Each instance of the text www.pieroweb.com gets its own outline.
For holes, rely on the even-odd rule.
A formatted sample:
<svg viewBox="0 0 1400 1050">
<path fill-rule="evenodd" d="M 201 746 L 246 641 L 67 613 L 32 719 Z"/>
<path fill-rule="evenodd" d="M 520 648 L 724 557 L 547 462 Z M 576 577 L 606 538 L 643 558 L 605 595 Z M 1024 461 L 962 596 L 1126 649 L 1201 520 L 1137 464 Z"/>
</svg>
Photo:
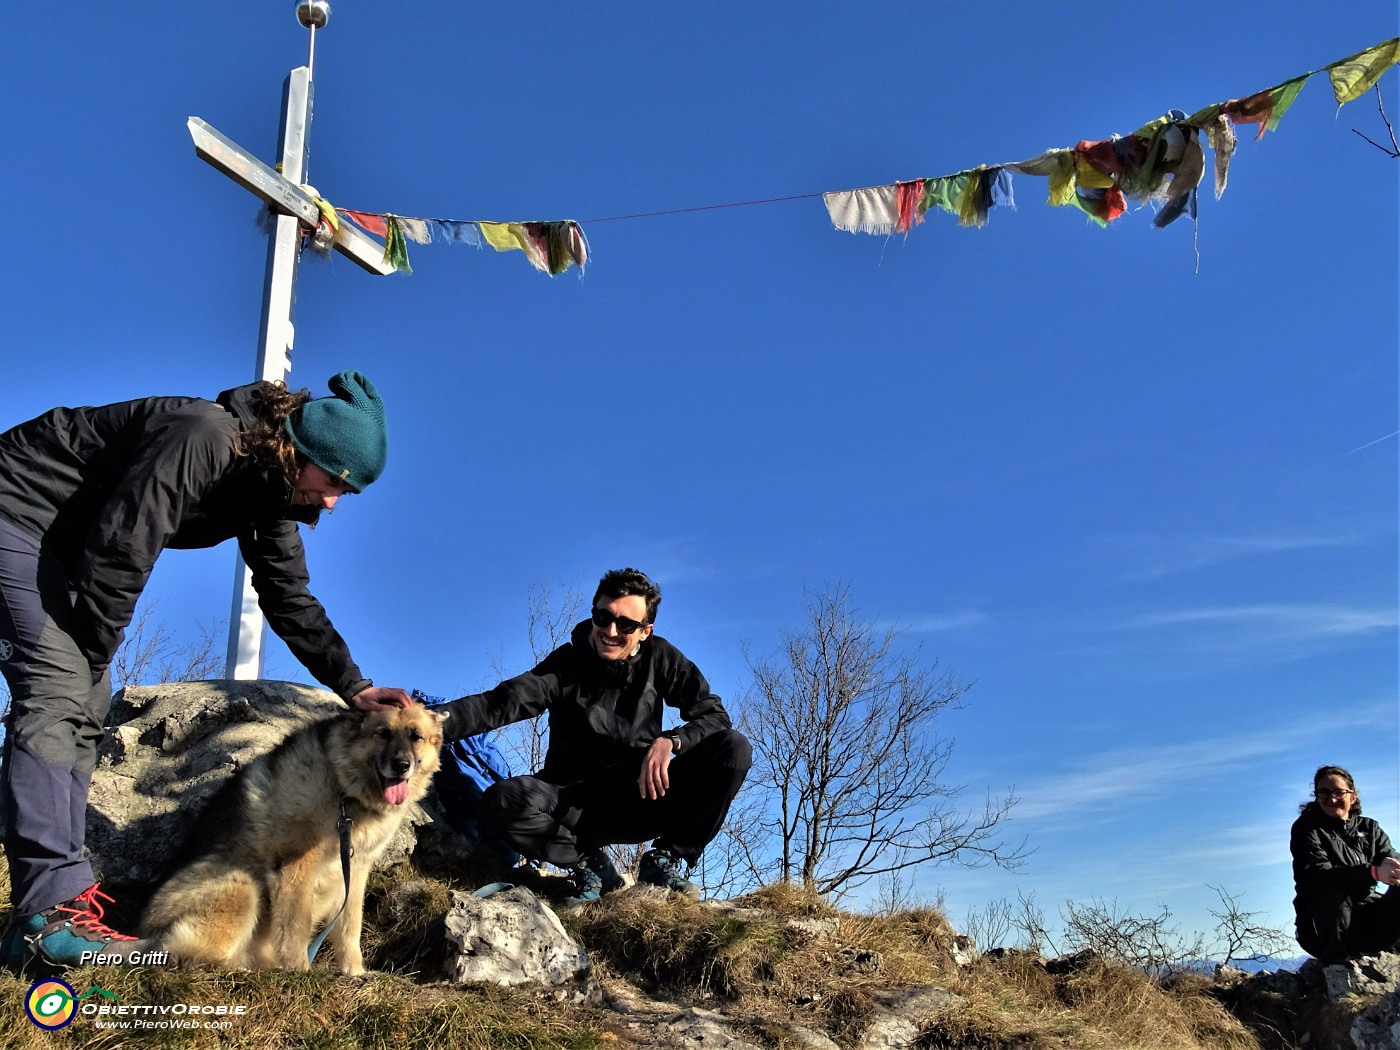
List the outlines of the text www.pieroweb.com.
<svg viewBox="0 0 1400 1050">
<path fill-rule="evenodd" d="M 176 1004 L 172 1006 L 93 1004 L 89 1003 L 80 1008 L 81 1014 L 91 1019 L 95 1028 L 123 1030 L 225 1030 L 234 1026 L 233 1017 L 243 1016 L 247 1010 L 247 1005 L 202 1006 L 190 1004 Z"/>
</svg>

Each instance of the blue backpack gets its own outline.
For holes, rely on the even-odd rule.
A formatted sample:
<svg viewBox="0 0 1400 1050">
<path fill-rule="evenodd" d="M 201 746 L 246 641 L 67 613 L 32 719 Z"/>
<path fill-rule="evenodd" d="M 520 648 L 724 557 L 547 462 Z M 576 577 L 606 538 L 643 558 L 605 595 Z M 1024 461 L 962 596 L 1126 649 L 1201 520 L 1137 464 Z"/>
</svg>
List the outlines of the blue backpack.
<svg viewBox="0 0 1400 1050">
<path fill-rule="evenodd" d="M 434 779 L 434 786 L 449 824 L 455 831 L 482 844 L 511 865 L 518 861 L 519 854 L 486 827 L 481 818 L 483 793 L 494 784 L 511 777 L 509 763 L 489 732 L 448 742 L 443 748 L 441 766 Z M 412 693 L 413 698 L 431 709 L 448 702 L 446 698 L 427 694 L 415 689 Z"/>
</svg>

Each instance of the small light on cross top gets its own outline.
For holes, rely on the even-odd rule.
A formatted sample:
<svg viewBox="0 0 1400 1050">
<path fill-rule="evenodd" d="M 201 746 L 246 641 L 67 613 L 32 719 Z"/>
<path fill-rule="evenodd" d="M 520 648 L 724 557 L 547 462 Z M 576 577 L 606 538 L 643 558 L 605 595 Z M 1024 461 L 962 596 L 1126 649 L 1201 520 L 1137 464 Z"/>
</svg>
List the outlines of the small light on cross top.
<svg viewBox="0 0 1400 1050">
<path fill-rule="evenodd" d="M 330 4 L 325 0 L 299 0 L 296 10 L 298 20 L 302 26 L 311 29 L 320 29 L 325 27 L 330 14 Z"/>
</svg>

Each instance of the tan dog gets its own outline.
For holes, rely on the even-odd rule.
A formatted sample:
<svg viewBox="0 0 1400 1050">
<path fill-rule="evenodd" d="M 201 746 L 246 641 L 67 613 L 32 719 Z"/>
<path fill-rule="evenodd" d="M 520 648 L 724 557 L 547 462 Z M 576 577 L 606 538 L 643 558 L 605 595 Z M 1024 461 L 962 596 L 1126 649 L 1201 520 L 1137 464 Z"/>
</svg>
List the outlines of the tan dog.
<svg viewBox="0 0 1400 1050">
<path fill-rule="evenodd" d="M 346 905 L 329 936 L 341 973 L 364 973 L 360 944 L 363 902 L 368 873 L 416 801 L 423 797 L 439 764 L 443 716 L 416 705 L 405 709 L 341 714 L 303 727 L 271 752 L 255 760 L 223 787 L 197 822 L 182 856 L 183 865 L 157 892 L 147 907 L 141 930 L 181 963 L 205 963 L 227 968 L 309 969 L 307 949 L 314 932 Z M 353 822 L 350 888 L 346 897 L 337 827 L 342 809 Z"/>
</svg>

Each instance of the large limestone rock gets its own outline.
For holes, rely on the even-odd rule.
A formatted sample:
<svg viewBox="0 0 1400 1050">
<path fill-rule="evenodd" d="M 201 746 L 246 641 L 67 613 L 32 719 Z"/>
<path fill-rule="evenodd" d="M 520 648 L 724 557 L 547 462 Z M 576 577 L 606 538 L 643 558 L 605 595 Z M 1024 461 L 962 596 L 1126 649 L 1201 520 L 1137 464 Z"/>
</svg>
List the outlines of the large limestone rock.
<svg viewBox="0 0 1400 1050">
<path fill-rule="evenodd" d="M 1373 1004 L 1365 1008 L 1353 1019 L 1348 1035 L 1355 1050 L 1400 1050 L 1400 992 L 1392 991 Z"/>
<path fill-rule="evenodd" d="M 226 680 L 125 688 L 115 696 L 89 797 L 86 844 L 99 877 L 108 885 L 149 891 L 165 875 L 203 805 L 230 776 L 260 754 L 266 753 L 303 724 L 346 709 L 344 702 L 328 691 L 287 682 Z M 412 852 L 413 828 L 407 823 L 379 864 L 391 864 Z M 412 819 L 427 820 L 419 810 Z"/>
<path fill-rule="evenodd" d="M 1393 993 L 1400 987 L 1400 955 L 1387 953 L 1371 956 L 1363 956 L 1326 966 L 1323 970 L 1328 997 L 1335 1000 L 1347 995 L 1366 996 Z"/>
<path fill-rule="evenodd" d="M 878 1007 L 858 1045 L 858 1050 L 911 1050 L 919 1044 L 923 1023 L 932 1015 L 964 1004 L 963 998 L 939 986 L 930 985 L 880 993 L 877 997 Z"/>
<path fill-rule="evenodd" d="M 577 998 L 592 999 L 597 996 L 589 958 L 562 926 L 556 914 L 526 888 L 514 887 L 483 898 L 455 891 L 445 922 L 446 957 L 443 963 L 447 979 L 458 983 L 488 983 L 506 986 L 534 985 L 554 989 L 578 988 Z"/>
<path fill-rule="evenodd" d="M 1306 961 L 1296 972 L 1282 971 L 1246 975 L 1223 970 L 1217 974 L 1218 994 L 1227 1007 L 1251 1026 L 1281 1033 L 1290 1044 L 1323 1050 L 1400 1050 L 1400 954 L 1382 953 L 1375 956 L 1364 956 L 1325 966 L 1313 958 Z"/>
</svg>

